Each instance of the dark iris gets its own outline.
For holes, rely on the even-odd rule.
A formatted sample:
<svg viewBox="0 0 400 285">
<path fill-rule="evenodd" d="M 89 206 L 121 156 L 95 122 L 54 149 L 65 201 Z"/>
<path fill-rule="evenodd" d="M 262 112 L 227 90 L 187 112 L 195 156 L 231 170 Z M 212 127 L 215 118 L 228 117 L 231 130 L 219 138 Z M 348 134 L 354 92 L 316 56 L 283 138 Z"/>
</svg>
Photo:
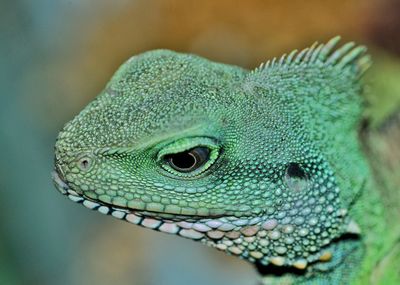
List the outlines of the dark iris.
<svg viewBox="0 0 400 285">
<path fill-rule="evenodd" d="M 189 172 L 193 171 L 197 169 L 201 166 L 208 160 L 210 151 L 208 147 L 197 147 L 186 151 L 174 154 L 167 155 L 165 158 L 167 162 L 171 167 L 177 171 L 182 172 Z"/>
</svg>

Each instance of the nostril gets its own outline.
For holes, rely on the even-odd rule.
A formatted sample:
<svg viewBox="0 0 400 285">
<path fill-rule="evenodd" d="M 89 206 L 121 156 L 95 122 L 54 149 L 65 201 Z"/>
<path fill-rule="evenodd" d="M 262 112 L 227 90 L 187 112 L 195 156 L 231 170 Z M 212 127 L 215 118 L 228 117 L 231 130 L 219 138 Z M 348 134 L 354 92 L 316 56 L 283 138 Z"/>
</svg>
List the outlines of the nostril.
<svg viewBox="0 0 400 285">
<path fill-rule="evenodd" d="M 86 160 L 82 160 L 81 162 L 82 168 L 88 168 L 89 164 L 89 161 L 85 159 Z"/>
<path fill-rule="evenodd" d="M 85 171 L 89 170 L 92 164 L 92 160 L 90 158 L 86 157 L 79 159 L 78 165 L 81 170 Z"/>
</svg>

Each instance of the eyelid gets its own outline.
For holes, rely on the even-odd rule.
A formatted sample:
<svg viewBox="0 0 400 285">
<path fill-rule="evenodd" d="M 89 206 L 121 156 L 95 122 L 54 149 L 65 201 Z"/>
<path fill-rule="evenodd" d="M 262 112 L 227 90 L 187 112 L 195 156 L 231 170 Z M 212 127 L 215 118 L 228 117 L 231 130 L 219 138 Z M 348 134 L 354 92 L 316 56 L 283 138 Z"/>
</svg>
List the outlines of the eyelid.
<svg viewBox="0 0 400 285">
<path fill-rule="evenodd" d="M 186 151 L 192 149 L 192 148 L 202 146 L 210 148 L 211 151 L 219 148 L 218 144 L 217 144 L 216 140 L 208 137 L 192 137 L 188 138 L 183 138 L 179 140 L 173 142 L 167 145 L 160 150 L 157 155 L 157 160 L 161 160 L 165 155 L 178 153 Z"/>
</svg>

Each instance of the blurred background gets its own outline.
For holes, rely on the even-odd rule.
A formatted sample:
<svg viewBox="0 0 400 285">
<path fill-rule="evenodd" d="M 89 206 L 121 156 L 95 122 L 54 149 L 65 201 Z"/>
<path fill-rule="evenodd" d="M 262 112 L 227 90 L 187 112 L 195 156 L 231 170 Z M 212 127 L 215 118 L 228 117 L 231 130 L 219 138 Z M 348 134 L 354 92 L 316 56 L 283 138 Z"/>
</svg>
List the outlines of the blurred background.
<svg viewBox="0 0 400 285">
<path fill-rule="evenodd" d="M 0 6 L 0 147 L 2 151 L 0 166 L 0 284 L 144 284 L 149 285 L 256 284 L 257 274 L 251 265 L 191 241 L 151 231 L 101 215 L 69 201 L 54 189 L 50 176 L 53 165 L 53 147 L 58 130 L 100 92 L 117 67 L 130 56 L 150 49 L 165 48 L 198 54 L 217 61 L 253 68 L 270 58 L 292 50 L 308 46 L 316 40 L 323 42 L 336 35 L 365 44 L 370 48 L 375 63 L 369 74 L 372 92 L 367 96 L 370 103 L 366 113 L 378 125 L 393 109 L 400 107 L 400 2 L 393 0 L 266 1 L 192 0 L 92 0 L 1 0 Z"/>
</svg>

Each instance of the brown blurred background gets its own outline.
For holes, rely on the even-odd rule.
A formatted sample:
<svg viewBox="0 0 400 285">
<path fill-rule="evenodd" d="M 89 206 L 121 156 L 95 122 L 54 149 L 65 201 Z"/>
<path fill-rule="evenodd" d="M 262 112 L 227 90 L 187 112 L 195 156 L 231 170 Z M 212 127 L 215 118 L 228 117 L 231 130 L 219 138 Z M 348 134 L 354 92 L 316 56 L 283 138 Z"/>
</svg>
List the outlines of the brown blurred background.
<svg viewBox="0 0 400 285">
<path fill-rule="evenodd" d="M 377 122 L 384 119 L 388 111 L 400 106 L 400 87 L 398 81 L 400 74 L 400 2 L 393 0 L 278 1 L 266 0 L 239 1 L 217 0 L 194 1 L 190 0 L 120 0 L 116 1 L 98 0 L 61 0 L 11 1 L 3 0 L 0 4 L 0 145 L 2 152 L 0 163 L 0 284 L 164 284 L 169 285 L 192 284 L 255 284 L 257 276 L 252 266 L 194 242 L 136 227 L 90 211 L 65 199 L 54 190 L 50 178 L 55 138 L 62 126 L 82 109 L 100 91 L 119 65 L 132 55 L 151 49 L 164 48 L 193 53 L 218 61 L 252 68 L 274 56 L 307 46 L 317 40 L 323 42 L 338 34 L 346 40 L 353 40 L 368 45 L 376 63 L 370 73 L 372 83 L 380 90 L 379 95 L 370 95 L 368 112 L 376 117 Z"/>
</svg>

